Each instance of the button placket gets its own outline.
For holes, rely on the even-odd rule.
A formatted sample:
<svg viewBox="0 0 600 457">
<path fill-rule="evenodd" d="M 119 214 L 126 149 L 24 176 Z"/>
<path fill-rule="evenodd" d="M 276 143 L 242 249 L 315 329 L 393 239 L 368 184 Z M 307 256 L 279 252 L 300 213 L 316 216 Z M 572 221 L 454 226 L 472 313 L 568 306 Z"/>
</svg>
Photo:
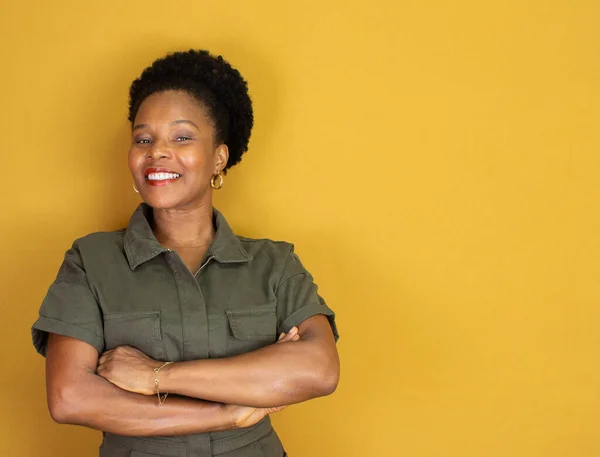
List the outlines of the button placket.
<svg viewBox="0 0 600 457">
<path fill-rule="evenodd" d="M 183 341 L 182 350 L 182 360 L 186 361 L 191 360 L 206 359 L 209 355 L 208 326 L 208 320 L 206 303 L 198 282 L 176 253 L 170 251 L 167 256 L 169 264 L 173 272 L 174 279 L 178 290 L 181 317 Z M 210 437 L 208 433 L 199 434 L 186 436 L 186 457 L 197 457 L 212 456 Z"/>
</svg>

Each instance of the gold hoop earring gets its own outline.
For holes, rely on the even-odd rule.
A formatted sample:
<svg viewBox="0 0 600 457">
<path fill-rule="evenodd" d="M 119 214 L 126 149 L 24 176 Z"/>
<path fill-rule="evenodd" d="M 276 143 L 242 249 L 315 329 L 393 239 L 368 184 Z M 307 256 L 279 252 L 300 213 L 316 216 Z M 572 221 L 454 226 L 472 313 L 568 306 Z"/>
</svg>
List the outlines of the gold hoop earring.
<svg viewBox="0 0 600 457">
<path fill-rule="evenodd" d="M 133 190 L 137 193 L 139 194 L 139 190 L 135 187 L 135 183 L 133 183 L 132 186 L 133 186 Z"/>
<path fill-rule="evenodd" d="M 210 182 L 211 187 L 216 190 L 218 190 L 222 188 L 224 183 L 223 176 L 220 171 L 217 174 L 212 176 Z M 218 177 L 219 179 L 219 184 L 220 185 L 216 186 L 215 181 Z"/>
</svg>

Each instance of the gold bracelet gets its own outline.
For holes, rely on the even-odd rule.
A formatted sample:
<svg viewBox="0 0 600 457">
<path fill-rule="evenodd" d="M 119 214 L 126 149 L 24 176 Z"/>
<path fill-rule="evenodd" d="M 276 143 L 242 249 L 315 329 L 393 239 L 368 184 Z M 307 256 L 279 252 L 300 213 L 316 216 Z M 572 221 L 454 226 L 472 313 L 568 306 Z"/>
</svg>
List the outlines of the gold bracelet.
<svg viewBox="0 0 600 457">
<path fill-rule="evenodd" d="M 161 407 L 164 403 L 165 402 L 168 395 L 168 392 L 164 394 L 164 395 L 161 399 L 159 384 L 159 374 L 160 370 L 168 365 L 174 363 L 172 362 L 165 362 L 162 366 L 153 369 L 154 373 L 155 373 L 154 382 L 155 388 L 154 388 L 156 395 L 157 393 L 158 401 L 158 406 Z"/>
</svg>

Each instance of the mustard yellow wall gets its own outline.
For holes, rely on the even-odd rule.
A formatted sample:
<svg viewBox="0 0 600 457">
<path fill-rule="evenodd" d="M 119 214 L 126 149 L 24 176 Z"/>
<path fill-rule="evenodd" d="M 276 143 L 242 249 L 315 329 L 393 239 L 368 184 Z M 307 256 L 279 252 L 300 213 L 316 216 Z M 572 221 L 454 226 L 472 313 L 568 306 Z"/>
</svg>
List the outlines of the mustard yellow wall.
<svg viewBox="0 0 600 457">
<path fill-rule="evenodd" d="M 3 456 L 96 457 L 100 434 L 80 428 L 54 425 L 46 412 L 43 361 L 30 346 L 29 326 L 71 240 L 88 232 L 121 228 L 138 201 L 126 168 L 128 137 L 126 110 L 128 84 L 147 64 L 168 51 L 198 47 L 224 54 L 248 79 L 255 105 L 256 125 L 248 155 L 229 175 L 215 202 L 240 234 L 291 240 L 338 315 L 343 378 L 335 396 L 295 406 L 275 416 L 276 426 L 292 457 L 435 457 L 592 457 L 600 455 L 600 216 L 600 129 L 600 3 L 596 0 L 327 1 L 61 1 L 3 0 L 0 10 L 0 134 L 2 207 L 0 415 L 0 450 Z"/>
</svg>

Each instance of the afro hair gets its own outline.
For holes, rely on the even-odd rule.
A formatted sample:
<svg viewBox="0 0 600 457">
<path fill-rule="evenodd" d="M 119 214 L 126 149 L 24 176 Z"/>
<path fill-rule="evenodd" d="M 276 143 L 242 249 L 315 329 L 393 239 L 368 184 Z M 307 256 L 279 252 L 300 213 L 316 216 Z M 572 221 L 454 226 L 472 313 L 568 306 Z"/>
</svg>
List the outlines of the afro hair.
<svg viewBox="0 0 600 457">
<path fill-rule="evenodd" d="M 185 91 L 197 100 L 206 110 L 215 127 L 215 144 L 226 144 L 229 150 L 229 159 L 224 171 L 239 163 L 243 154 L 247 150 L 253 124 L 253 114 L 252 103 L 248 93 L 247 83 L 238 71 L 231 66 L 222 56 L 215 56 L 204 50 L 189 50 L 189 51 L 171 53 L 157 60 L 142 72 L 141 76 L 132 82 L 129 93 L 129 110 L 128 119 L 132 124 L 143 101 L 152 94 L 169 90 Z"/>
</svg>

